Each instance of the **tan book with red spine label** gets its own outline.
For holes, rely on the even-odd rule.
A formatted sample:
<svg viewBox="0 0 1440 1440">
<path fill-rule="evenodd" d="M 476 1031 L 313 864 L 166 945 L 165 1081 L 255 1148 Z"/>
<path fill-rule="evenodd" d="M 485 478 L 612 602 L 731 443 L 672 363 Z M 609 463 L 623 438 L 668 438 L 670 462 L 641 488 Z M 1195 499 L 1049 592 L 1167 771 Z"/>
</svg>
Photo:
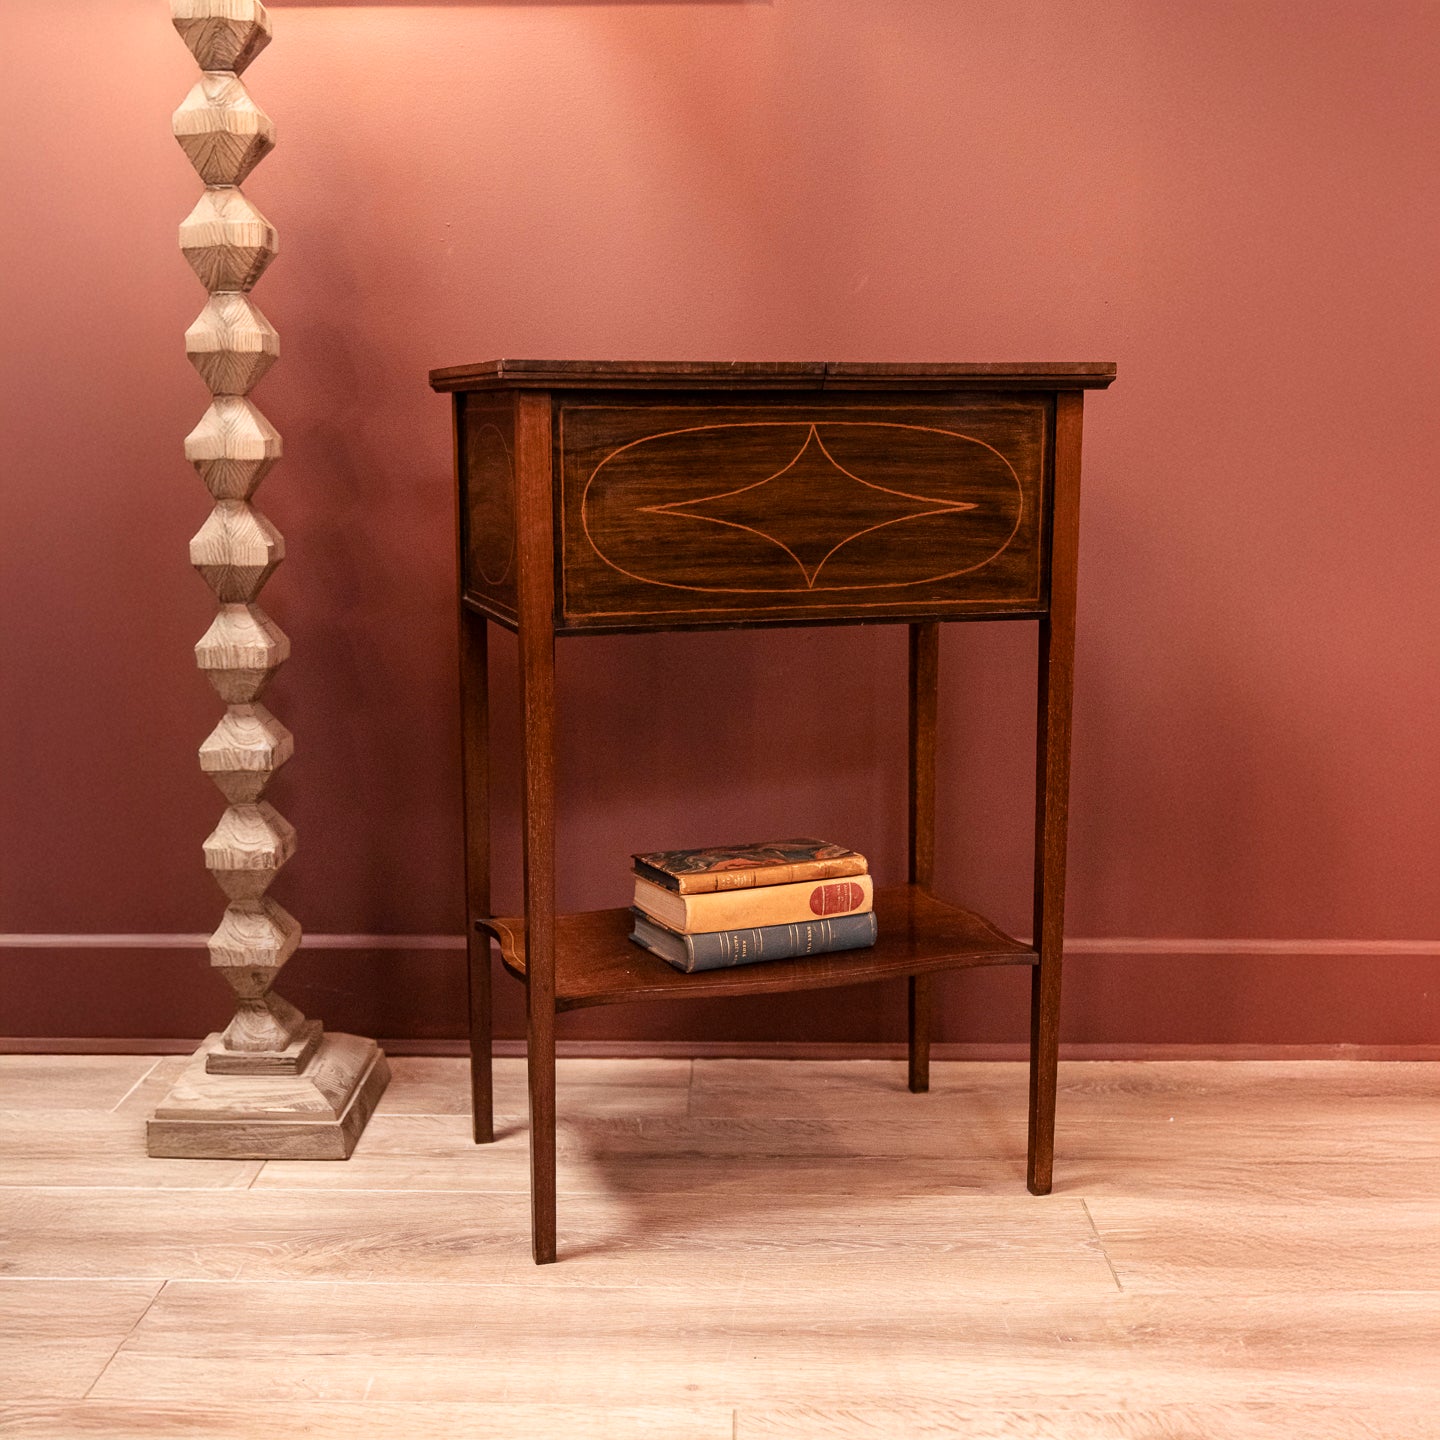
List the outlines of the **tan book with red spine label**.
<svg viewBox="0 0 1440 1440">
<path fill-rule="evenodd" d="M 869 871 L 866 857 L 844 846 L 811 838 L 793 839 L 685 850 L 633 854 L 635 875 L 684 896 L 863 875 Z"/>
<path fill-rule="evenodd" d="M 685 896 L 635 876 L 634 906 L 674 932 L 685 934 L 789 924 L 866 912 L 873 907 L 873 884 L 868 874 L 837 880 L 811 881 Z"/>
</svg>

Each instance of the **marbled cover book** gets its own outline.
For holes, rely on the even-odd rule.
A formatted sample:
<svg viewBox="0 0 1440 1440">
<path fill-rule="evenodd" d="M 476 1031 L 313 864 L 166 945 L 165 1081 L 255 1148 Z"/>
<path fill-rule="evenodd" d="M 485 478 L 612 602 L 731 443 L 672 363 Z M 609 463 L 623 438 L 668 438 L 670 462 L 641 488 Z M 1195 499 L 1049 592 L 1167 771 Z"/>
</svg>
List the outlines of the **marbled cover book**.
<svg viewBox="0 0 1440 1440">
<path fill-rule="evenodd" d="M 806 838 L 748 844 L 634 854 L 632 858 L 637 875 L 684 895 L 861 875 L 869 871 L 865 857 L 843 846 Z"/>
</svg>

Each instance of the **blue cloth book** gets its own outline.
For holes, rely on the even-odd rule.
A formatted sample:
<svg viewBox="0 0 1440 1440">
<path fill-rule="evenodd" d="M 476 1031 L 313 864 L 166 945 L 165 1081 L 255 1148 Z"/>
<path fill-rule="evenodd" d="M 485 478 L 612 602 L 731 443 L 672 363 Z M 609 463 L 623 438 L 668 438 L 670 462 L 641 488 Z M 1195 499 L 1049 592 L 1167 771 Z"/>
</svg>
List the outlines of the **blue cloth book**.
<svg viewBox="0 0 1440 1440">
<path fill-rule="evenodd" d="M 762 927 L 684 934 L 673 932 L 637 909 L 632 909 L 631 940 L 683 972 L 690 973 L 873 946 L 878 933 L 875 912 Z"/>
</svg>

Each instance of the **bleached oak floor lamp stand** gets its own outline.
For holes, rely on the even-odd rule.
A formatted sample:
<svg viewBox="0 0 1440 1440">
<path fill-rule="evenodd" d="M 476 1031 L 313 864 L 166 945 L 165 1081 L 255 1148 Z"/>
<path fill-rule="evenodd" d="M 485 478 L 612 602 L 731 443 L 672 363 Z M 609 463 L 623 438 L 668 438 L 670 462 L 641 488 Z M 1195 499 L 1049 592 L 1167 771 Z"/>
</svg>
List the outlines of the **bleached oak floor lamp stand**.
<svg viewBox="0 0 1440 1440">
<path fill-rule="evenodd" d="M 301 937 L 299 923 L 264 893 L 295 848 L 295 829 L 261 796 L 271 776 L 292 754 L 292 736 L 257 700 L 289 652 L 289 640 L 254 601 L 284 553 L 283 538 L 248 500 L 281 453 L 280 436 L 246 396 L 279 356 L 278 336 L 248 294 L 278 250 L 276 232 L 237 186 L 274 146 L 274 124 L 252 101 L 238 76 L 271 39 L 270 21 L 259 0 L 170 0 L 172 20 L 203 72 L 173 117 L 173 131 L 207 188 L 180 228 L 180 248 L 210 296 L 186 335 L 186 352 L 212 393 L 212 403 L 183 447 L 216 502 L 190 546 L 191 562 L 216 594 L 220 612 L 196 648 L 197 661 L 228 709 L 200 750 L 200 763 L 230 803 L 204 846 L 205 863 L 230 901 L 208 951 L 237 994 L 236 1012 L 225 1032 L 209 1036 L 148 1123 L 148 1150 L 154 1157 L 347 1158 L 389 1078 L 384 1055 L 371 1039 L 329 1034 L 270 989 Z"/>
</svg>

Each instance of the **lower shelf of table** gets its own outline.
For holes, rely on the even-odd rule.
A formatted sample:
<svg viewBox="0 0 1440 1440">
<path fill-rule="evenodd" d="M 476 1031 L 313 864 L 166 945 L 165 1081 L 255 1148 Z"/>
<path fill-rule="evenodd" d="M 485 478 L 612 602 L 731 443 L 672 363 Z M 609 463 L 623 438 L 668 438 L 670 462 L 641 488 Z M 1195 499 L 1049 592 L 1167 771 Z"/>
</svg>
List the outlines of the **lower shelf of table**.
<svg viewBox="0 0 1440 1440">
<path fill-rule="evenodd" d="M 625 908 L 561 915 L 557 921 L 556 962 L 556 1005 L 561 1010 L 638 1000 L 772 993 L 857 984 L 893 977 L 975 966 L 1007 964 L 1034 965 L 1039 961 L 1035 951 L 1008 936 L 978 914 L 941 902 L 917 885 L 876 888 L 877 943 L 870 948 L 691 974 L 682 973 L 630 941 L 631 913 Z M 527 968 L 524 917 L 496 917 L 478 922 L 499 943 L 506 968 L 522 979 Z"/>
</svg>

